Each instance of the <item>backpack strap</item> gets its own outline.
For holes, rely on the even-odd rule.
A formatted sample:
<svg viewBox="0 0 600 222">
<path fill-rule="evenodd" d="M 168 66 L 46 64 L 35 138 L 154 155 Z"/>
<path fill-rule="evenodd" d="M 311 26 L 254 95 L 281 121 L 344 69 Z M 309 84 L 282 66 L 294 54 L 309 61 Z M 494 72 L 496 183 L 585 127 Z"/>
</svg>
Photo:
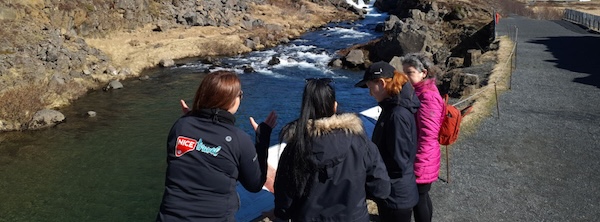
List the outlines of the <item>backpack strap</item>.
<svg viewBox="0 0 600 222">
<path fill-rule="evenodd" d="M 445 105 L 447 105 L 448 104 L 448 100 L 449 96 L 448 94 L 444 94 L 442 97 L 444 101 Z"/>
<path fill-rule="evenodd" d="M 443 110 L 442 110 L 445 117 L 447 110 L 447 108 L 446 108 L 448 104 L 449 98 L 448 94 L 444 94 L 442 97 L 442 98 L 444 102 Z"/>
<path fill-rule="evenodd" d="M 463 117 L 469 114 L 473 110 L 473 106 L 471 105 L 461 110 L 461 114 Z"/>
</svg>

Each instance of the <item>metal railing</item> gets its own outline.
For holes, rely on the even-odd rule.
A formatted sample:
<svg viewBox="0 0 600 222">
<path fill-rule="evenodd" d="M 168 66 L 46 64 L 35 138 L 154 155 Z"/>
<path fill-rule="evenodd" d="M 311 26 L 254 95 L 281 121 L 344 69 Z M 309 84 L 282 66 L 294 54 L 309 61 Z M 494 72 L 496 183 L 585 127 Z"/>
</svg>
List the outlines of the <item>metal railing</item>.
<svg viewBox="0 0 600 222">
<path fill-rule="evenodd" d="M 598 32 L 600 32 L 600 16 L 594 15 L 587 13 L 571 9 L 565 9 L 563 17 L 563 21 L 564 20 L 584 26 L 591 30 Z"/>
</svg>

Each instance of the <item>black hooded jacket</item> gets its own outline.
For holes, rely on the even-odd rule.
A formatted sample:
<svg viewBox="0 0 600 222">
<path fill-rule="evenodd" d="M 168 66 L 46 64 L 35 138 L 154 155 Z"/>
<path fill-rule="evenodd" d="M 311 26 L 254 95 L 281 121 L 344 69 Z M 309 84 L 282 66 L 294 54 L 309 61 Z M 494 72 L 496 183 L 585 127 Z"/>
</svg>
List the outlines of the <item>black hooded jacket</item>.
<svg viewBox="0 0 600 222">
<path fill-rule="evenodd" d="M 389 198 L 384 202 L 387 207 L 394 209 L 404 209 L 411 208 L 417 204 L 418 200 L 418 193 L 414 171 L 414 162 L 417 149 L 417 129 L 414 115 L 420 106 L 420 103 L 410 82 L 403 85 L 401 92 L 397 95 L 386 99 L 378 103 L 382 110 L 374 129 L 373 133 L 372 140 L 378 147 L 386 166 L 392 182 L 392 190 Z"/>
<path fill-rule="evenodd" d="M 318 168 L 316 173 L 311 176 L 312 180 L 308 182 L 306 186 L 311 186 L 308 196 L 301 198 L 295 198 L 286 191 L 294 188 L 289 183 L 288 173 L 277 170 L 274 187 L 275 195 L 275 215 L 280 218 L 295 221 L 369 221 L 369 217 L 366 202 L 366 197 L 384 199 L 389 195 L 390 189 L 389 177 L 376 146 L 366 138 L 360 118 L 354 114 L 339 114 L 331 117 L 318 119 L 315 123 L 315 129 L 309 129 L 313 152 L 312 159 Z M 278 169 L 282 169 L 284 165 L 289 164 L 289 156 L 285 152 L 292 148 L 286 147 L 280 159 Z"/>
<path fill-rule="evenodd" d="M 240 129 L 234 126 L 235 118 L 232 114 L 225 110 L 217 109 L 207 109 L 188 113 L 177 120 L 171 128 L 167 142 L 167 160 L 168 164 L 165 181 L 165 188 L 159 214 L 156 221 L 235 221 L 235 214 L 239 208 L 240 201 L 236 189 L 237 180 L 248 190 L 252 192 L 259 192 L 266 181 L 267 152 L 272 128 L 262 122 L 256 132 L 256 145 L 254 145 L 249 135 Z"/>
</svg>

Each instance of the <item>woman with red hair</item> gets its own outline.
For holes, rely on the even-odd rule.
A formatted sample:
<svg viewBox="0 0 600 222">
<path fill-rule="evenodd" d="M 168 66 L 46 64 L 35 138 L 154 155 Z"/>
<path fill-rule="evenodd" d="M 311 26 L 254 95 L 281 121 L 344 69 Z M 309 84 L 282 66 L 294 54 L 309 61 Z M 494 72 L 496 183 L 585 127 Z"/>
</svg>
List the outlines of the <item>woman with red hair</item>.
<svg viewBox="0 0 600 222">
<path fill-rule="evenodd" d="M 388 171 L 391 182 L 391 192 L 389 198 L 382 200 L 376 200 L 381 222 L 411 222 L 412 208 L 418 203 L 418 192 L 415 180 L 414 167 L 415 156 L 417 149 L 417 131 L 414 114 L 418 111 L 420 103 L 411 84 L 405 74 L 397 70 L 388 63 L 383 61 L 374 63 L 366 70 L 363 79 L 354 86 L 368 88 L 370 94 L 378 103 L 382 109 L 372 134 L 372 140 L 377 146 Z"/>
</svg>

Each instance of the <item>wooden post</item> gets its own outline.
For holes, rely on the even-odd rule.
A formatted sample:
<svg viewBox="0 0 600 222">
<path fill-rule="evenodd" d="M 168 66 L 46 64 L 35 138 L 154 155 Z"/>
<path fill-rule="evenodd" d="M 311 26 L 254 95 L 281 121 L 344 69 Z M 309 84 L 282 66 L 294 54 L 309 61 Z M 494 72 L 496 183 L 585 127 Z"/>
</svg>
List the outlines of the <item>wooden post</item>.
<svg viewBox="0 0 600 222">
<path fill-rule="evenodd" d="M 517 59 L 518 61 L 517 55 L 517 51 L 520 49 L 516 46 L 519 46 L 519 29 L 516 25 L 515 27 L 515 59 L 514 66 L 513 70 L 517 69 Z M 511 75 L 512 77 L 512 73 L 511 71 Z"/>
<path fill-rule="evenodd" d="M 449 156 L 449 152 L 448 145 L 444 146 L 446 147 L 446 160 L 447 176 L 447 183 L 450 183 L 450 167 Z"/>
<path fill-rule="evenodd" d="M 494 83 L 495 95 L 497 109 L 498 117 L 499 119 L 500 117 L 499 103 L 498 99 L 497 86 L 495 82 Z"/>
</svg>

